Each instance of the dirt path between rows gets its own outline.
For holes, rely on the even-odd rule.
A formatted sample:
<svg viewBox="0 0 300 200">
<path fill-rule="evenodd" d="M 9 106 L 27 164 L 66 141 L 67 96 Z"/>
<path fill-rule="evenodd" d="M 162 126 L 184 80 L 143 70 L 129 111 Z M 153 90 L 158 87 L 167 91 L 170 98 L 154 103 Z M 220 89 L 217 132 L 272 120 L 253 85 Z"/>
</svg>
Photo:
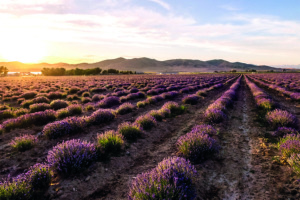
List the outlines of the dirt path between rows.
<svg viewBox="0 0 300 200">
<path fill-rule="evenodd" d="M 228 118 L 223 124 L 218 126 L 220 133 L 219 139 L 222 149 L 219 158 L 207 162 L 203 164 L 202 172 L 203 180 L 202 186 L 206 191 L 201 199 L 220 199 L 233 200 L 240 199 L 244 200 L 253 199 L 270 199 L 270 193 L 268 189 L 269 179 L 268 174 L 263 173 L 261 169 L 260 156 L 256 157 L 256 149 L 258 149 L 260 144 L 257 136 L 261 135 L 263 130 L 255 124 L 255 106 L 252 95 L 243 78 L 241 81 L 241 85 L 237 92 L 237 99 L 227 113 Z"/>
</svg>

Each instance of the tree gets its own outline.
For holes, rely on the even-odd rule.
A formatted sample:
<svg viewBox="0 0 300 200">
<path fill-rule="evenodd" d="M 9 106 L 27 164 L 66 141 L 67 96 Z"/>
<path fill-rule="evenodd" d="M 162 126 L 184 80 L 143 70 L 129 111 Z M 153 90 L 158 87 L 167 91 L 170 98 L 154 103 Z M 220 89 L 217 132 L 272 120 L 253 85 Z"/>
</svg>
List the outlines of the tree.
<svg viewBox="0 0 300 200">
<path fill-rule="evenodd" d="M 6 76 L 8 72 L 8 69 L 6 67 L 2 66 L 0 68 L 0 75 L 2 76 Z"/>
</svg>

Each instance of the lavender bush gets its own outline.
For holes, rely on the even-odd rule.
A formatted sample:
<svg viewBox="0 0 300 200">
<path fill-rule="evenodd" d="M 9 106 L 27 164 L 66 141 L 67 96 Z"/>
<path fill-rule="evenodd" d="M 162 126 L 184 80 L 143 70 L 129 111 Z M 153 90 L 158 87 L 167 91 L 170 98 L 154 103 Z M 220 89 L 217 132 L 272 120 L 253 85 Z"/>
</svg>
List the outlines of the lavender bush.
<svg viewBox="0 0 300 200">
<path fill-rule="evenodd" d="M 98 109 L 98 110 L 94 112 L 91 116 L 88 117 L 87 121 L 89 125 L 97 125 L 108 122 L 112 121 L 115 117 L 115 115 L 114 115 L 112 110 L 108 109 Z"/>
<path fill-rule="evenodd" d="M 109 96 L 111 97 L 107 97 L 100 101 L 97 105 L 98 106 L 101 108 L 109 108 L 120 104 L 120 99 L 118 97 L 114 96 Z"/>
<path fill-rule="evenodd" d="M 58 146 L 53 147 L 53 149 L 48 152 L 47 159 L 49 166 L 61 174 L 68 175 L 75 173 L 81 172 L 84 169 L 90 165 L 95 161 L 97 157 L 96 152 L 94 145 L 90 143 L 85 141 L 77 140 L 73 139 L 62 143 L 57 145 Z"/>
<path fill-rule="evenodd" d="M 269 124 L 275 129 L 279 127 L 296 127 L 297 125 L 297 118 L 293 115 L 287 111 L 278 109 L 273 110 L 275 111 L 271 111 L 266 114 L 266 119 Z"/>
<path fill-rule="evenodd" d="M 32 113 L 42 111 L 44 111 L 48 109 L 51 109 L 51 106 L 49 104 L 45 103 L 35 103 L 37 104 L 33 104 L 29 106 L 29 112 Z"/>
<path fill-rule="evenodd" d="M 215 109 L 207 109 L 204 115 L 205 119 L 206 122 L 211 123 L 219 123 L 223 121 L 226 117 L 226 116 L 221 110 Z"/>
<path fill-rule="evenodd" d="M 194 162 L 200 162 L 209 158 L 218 153 L 220 148 L 216 141 L 203 131 L 202 132 L 201 127 L 197 127 L 192 129 L 192 131 L 183 136 L 180 137 L 177 142 L 177 148 L 180 155 L 184 157 L 189 159 Z"/>
<path fill-rule="evenodd" d="M 195 95 L 189 95 L 185 97 L 184 97 L 182 101 L 184 104 L 189 104 L 194 105 L 198 103 L 199 99 L 199 97 Z"/>
<path fill-rule="evenodd" d="M 296 129 L 292 128 L 284 127 L 279 127 L 276 131 L 272 133 L 272 136 L 276 137 L 280 137 L 290 134 L 299 134 L 299 133 Z"/>
<path fill-rule="evenodd" d="M 25 135 L 19 137 L 15 137 L 10 143 L 11 146 L 19 151 L 25 151 L 31 149 L 37 142 L 38 141 L 36 136 L 30 135 L 25 134 Z"/>
<path fill-rule="evenodd" d="M 294 153 L 298 154 L 299 152 L 300 154 L 300 135 L 292 134 L 290 134 L 283 137 L 278 144 L 278 147 L 281 153 L 284 157 L 288 158 Z"/>
<path fill-rule="evenodd" d="M 112 155 L 119 153 L 122 149 L 124 145 L 124 139 L 123 135 L 119 133 L 112 130 L 108 131 L 105 131 L 107 132 L 101 134 L 97 134 L 97 142 L 96 149 L 99 156 L 99 152 L 100 152 L 100 156 L 104 153 L 105 156 L 107 156 L 110 154 L 114 154 Z"/>
<path fill-rule="evenodd" d="M 118 128 L 117 132 L 122 135 L 128 140 L 133 141 L 134 141 L 142 135 L 143 131 L 142 127 L 138 124 L 133 123 L 133 124 L 128 122 L 124 122 L 118 126 Z"/>
<path fill-rule="evenodd" d="M 55 100 L 50 103 L 51 109 L 52 107 L 55 111 L 56 110 L 68 107 L 69 105 L 67 101 L 61 100 Z"/>
<path fill-rule="evenodd" d="M 148 114 L 140 116 L 135 120 L 135 123 L 140 125 L 144 130 L 149 130 L 156 125 L 157 122 L 156 122 L 155 118 Z"/>
<path fill-rule="evenodd" d="M 42 133 L 47 137 L 50 139 L 54 139 L 65 135 L 69 135 L 74 134 L 81 131 L 85 128 L 87 124 L 85 118 L 81 117 L 71 117 L 60 121 L 56 121 L 52 123 L 47 124 L 43 129 Z"/>
<path fill-rule="evenodd" d="M 124 104 L 120 105 L 116 111 L 116 113 L 120 114 L 121 115 L 126 114 L 132 112 L 135 107 L 130 103 L 122 103 Z"/>
<path fill-rule="evenodd" d="M 196 176 L 197 172 L 193 165 L 191 165 L 189 161 L 179 157 L 175 157 L 171 158 L 167 158 L 160 162 L 157 167 L 145 173 L 139 174 L 133 181 L 130 188 L 128 200 L 132 200 L 145 199 L 151 200 L 160 199 L 195 199 L 194 178 Z"/>
</svg>

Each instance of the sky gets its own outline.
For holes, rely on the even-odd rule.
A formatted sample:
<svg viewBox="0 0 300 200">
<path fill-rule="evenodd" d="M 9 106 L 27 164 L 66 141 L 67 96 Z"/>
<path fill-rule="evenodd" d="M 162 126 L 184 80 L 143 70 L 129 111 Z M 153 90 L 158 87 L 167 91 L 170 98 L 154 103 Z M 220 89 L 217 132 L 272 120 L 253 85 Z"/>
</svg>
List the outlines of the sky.
<svg viewBox="0 0 300 200">
<path fill-rule="evenodd" d="M 162 60 L 174 59 L 178 58 L 203 60 L 222 59 L 233 62 L 237 61 L 261 65 L 295 65 L 300 64 L 300 0 L 294 0 L 233 0 L 124 0 L 0 0 L 0 61 L 19 61 L 27 63 L 46 62 L 51 63 L 66 62 L 70 63 L 93 62 L 120 57 L 128 58 L 147 57 Z"/>
</svg>

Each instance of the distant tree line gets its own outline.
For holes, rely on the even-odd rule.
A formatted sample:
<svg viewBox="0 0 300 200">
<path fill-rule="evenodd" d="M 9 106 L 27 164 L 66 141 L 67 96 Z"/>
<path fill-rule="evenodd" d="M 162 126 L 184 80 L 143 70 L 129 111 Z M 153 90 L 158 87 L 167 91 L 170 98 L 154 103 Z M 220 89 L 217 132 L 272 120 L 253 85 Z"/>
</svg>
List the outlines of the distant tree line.
<svg viewBox="0 0 300 200">
<path fill-rule="evenodd" d="M 9 70 L 5 67 L 4 66 L 0 66 L 0 76 L 6 76 Z"/>
<path fill-rule="evenodd" d="M 69 70 L 67 70 L 64 68 L 43 68 L 41 71 L 43 75 L 48 76 L 61 76 L 68 75 L 66 76 L 79 75 L 91 75 L 110 74 L 134 74 L 137 72 L 129 71 L 121 71 L 114 69 L 103 70 L 99 68 L 83 69 L 78 68 Z"/>
</svg>

